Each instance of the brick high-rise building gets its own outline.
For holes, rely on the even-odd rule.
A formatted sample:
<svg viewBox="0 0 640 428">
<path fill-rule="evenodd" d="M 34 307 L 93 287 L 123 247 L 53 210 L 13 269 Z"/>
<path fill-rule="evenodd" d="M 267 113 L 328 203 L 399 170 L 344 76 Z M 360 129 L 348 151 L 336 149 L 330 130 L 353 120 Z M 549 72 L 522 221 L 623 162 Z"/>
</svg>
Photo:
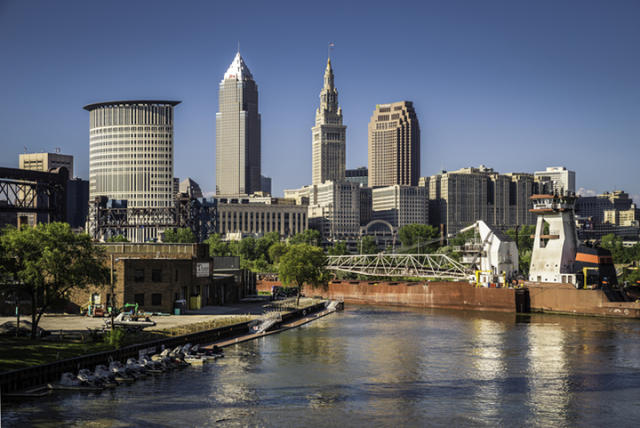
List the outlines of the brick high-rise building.
<svg viewBox="0 0 640 428">
<path fill-rule="evenodd" d="M 411 101 L 402 101 L 389 104 L 377 105 L 369 124 L 368 149 L 368 159 L 369 187 L 400 185 L 417 186 L 420 175 L 420 130 L 418 120 Z"/>
<path fill-rule="evenodd" d="M 326 181 L 341 181 L 345 179 L 346 137 L 346 127 L 343 123 L 342 109 L 338 105 L 338 92 L 334 84 L 334 76 L 330 59 L 328 59 L 324 77 L 324 85 L 320 95 L 320 106 L 316 112 L 315 125 L 312 129 L 312 184 L 321 184 Z"/>
<path fill-rule="evenodd" d="M 238 51 L 219 85 L 219 110 L 216 116 L 216 195 L 248 195 L 261 190 L 261 117 L 258 111 L 258 89 L 252 75 Z"/>
</svg>

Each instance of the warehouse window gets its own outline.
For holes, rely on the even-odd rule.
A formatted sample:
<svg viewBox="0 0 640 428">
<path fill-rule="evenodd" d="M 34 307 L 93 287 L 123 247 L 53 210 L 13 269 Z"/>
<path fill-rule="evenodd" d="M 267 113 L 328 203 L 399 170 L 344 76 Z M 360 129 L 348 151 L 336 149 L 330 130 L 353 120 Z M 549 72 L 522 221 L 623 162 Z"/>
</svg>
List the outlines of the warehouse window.
<svg viewBox="0 0 640 428">
<path fill-rule="evenodd" d="M 140 306 L 140 307 L 144 306 L 144 293 L 139 293 L 141 294 L 135 294 L 134 297 L 134 302 Z"/>
<path fill-rule="evenodd" d="M 152 282 L 161 282 L 162 278 L 162 270 L 160 269 L 153 269 L 152 272 Z"/>
<path fill-rule="evenodd" d="M 160 306 L 162 303 L 162 294 L 158 293 L 153 293 L 151 296 L 152 302 L 151 302 L 153 306 Z"/>
<path fill-rule="evenodd" d="M 144 282 L 144 269 L 135 269 L 134 272 L 134 282 Z"/>
</svg>

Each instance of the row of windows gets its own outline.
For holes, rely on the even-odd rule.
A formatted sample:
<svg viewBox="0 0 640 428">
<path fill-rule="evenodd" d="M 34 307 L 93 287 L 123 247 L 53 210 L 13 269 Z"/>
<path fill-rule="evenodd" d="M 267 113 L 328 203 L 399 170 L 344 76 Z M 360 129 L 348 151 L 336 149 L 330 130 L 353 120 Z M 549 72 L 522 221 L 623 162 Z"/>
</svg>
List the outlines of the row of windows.
<svg viewBox="0 0 640 428">
<path fill-rule="evenodd" d="M 90 124 L 92 128 L 107 126 L 130 125 L 140 124 L 159 125 L 171 125 L 173 122 L 173 106 L 145 105 L 124 105 L 122 106 L 104 106 L 96 108 L 90 112 Z"/>
<path fill-rule="evenodd" d="M 143 131 L 168 132 L 172 132 L 173 128 L 169 126 L 166 127 L 162 126 L 126 126 L 124 127 L 111 127 L 93 128 L 89 131 L 91 135 L 110 134 L 116 132 L 124 132 L 135 131 L 139 132 Z"/>
<path fill-rule="evenodd" d="M 161 306 L 162 304 L 162 294 L 158 293 L 151 293 L 151 306 Z M 145 295 L 144 293 L 134 294 L 134 302 L 140 306 L 140 307 L 144 307 L 145 303 Z"/>
</svg>

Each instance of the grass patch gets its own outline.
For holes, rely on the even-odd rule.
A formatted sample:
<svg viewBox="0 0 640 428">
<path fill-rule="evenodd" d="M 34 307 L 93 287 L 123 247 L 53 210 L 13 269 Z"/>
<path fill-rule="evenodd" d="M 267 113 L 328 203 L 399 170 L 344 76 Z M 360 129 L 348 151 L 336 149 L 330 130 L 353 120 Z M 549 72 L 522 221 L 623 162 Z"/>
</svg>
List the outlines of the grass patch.
<svg viewBox="0 0 640 428">
<path fill-rule="evenodd" d="M 117 347 L 106 343 L 102 339 L 95 341 L 54 341 L 38 339 L 34 340 L 27 337 L 21 337 L 17 338 L 8 336 L 0 337 L 0 373 L 6 371 L 54 362 L 60 360 L 103 351 L 113 350 Z M 255 317 L 249 316 L 230 316 L 208 321 L 185 325 L 168 329 L 124 334 L 115 345 L 124 346 L 212 329 L 249 321 Z"/>
<path fill-rule="evenodd" d="M 1 337 L 0 342 L 0 372 L 53 362 L 62 359 L 70 358 L 82 355 L 113 349 L 112 347 L 101 342 L 90 343 L 70 342 L 56 342 L 44 341 L 39 339 L 33 340 L 29 338 L 21 337 L 17 338 L 13 337 Z"/>
</svg>

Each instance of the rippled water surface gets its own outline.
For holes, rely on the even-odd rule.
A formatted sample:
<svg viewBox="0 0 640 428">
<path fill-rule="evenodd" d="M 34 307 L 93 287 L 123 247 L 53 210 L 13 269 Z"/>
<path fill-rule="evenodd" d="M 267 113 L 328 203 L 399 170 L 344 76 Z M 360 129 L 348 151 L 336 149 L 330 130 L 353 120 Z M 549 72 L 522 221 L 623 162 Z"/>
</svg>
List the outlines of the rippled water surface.
<svg viewBox="0 0 640 428">
<path fill-rule="evenodd" d="M 65 393 L 26 403 L 2 405 L 2 427 L 114 426 L 149 426 L 166 427 L 189 426 L 395 426 L 638 426 L 640 422 L 640 322 L 634 321 L 562 316 L 517 316 L 428 310 L 409 310 L 364 306 L 350 306 L 342 313 L 334 314 L 296 329 L 225 349 L 227 356 L 216 363 L 169 373 L 100 393 Z"/>
</svg>

